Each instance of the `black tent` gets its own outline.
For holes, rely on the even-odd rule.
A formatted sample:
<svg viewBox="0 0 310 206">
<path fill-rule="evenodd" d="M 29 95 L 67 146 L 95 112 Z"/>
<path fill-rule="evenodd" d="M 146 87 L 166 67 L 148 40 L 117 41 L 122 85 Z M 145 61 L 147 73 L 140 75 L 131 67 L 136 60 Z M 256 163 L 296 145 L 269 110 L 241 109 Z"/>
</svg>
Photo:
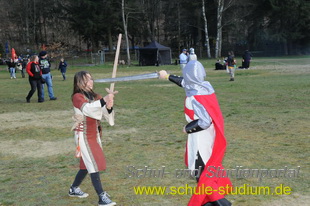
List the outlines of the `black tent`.
<svg viewBox="0 0 310 206">
<path fill-rule="evenodd" d="M 139 65 L 142 66 L 154 66 L 171 64 L 171 49 L 162 45 L 155 41 L 153 41 L 148 45 L 143 48 L 140 48 L 139 51 Z"/>
</svg>

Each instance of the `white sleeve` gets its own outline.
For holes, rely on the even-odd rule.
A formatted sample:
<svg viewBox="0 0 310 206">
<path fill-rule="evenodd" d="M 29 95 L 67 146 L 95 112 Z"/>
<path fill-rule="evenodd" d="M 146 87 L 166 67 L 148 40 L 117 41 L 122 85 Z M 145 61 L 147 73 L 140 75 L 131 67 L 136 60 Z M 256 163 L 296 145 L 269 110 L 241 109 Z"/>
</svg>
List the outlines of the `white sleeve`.
<svg viewBox="0 0 310 206">
<path fill-rule="evenodd" d="M 200 104 L 197 100 L 193 99 L 192 102 L 193 109 L 196 116 L 198 116 L 199 120 L 198 119 L 198 124 L 202 129 L 206 129 L 209 128 L 212 123 L 212 119 L 209 114 L 206 110 L 204 106 Z"/>
<path fill-rule="evenodd" d="M 103 114 L 101 120 L 101 121 L 105 121 L 104 120 L 108 122 L 110 126 L 114 126 L 114 117 L 115 113 L 114 112 L 114 108 L 111 113 L 108 112 L 106 106 L 106 104 L 103 108 L 102 106 L 102 110 Z"/>
<path fill-rule="evenodd" d="M 81 108 L 81 110 L 83 114 L 84 115 L 95 119 L 100 120 L 102 119 L 103 111 L 101 105 L 100 100 L 95 101 L 90 103 L 84 103 Z"/>
</svg>

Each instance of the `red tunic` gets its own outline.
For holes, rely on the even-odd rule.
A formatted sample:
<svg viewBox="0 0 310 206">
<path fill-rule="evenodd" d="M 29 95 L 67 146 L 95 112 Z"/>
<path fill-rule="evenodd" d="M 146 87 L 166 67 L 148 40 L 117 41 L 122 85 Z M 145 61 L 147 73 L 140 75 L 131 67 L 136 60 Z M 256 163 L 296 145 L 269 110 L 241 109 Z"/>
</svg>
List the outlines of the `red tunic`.
<svg viewBox="0 0 310 206">
<path fill-rule="evenodd" d="M 82 123 L 78 127 L 82 129 L 75 129 L 76 135 L 78 132 L 79 138 L 80 147 L 82 155 L 80 159 L 80 169 L 87 169 L 91 173 L 101 171 L 106 169 L 106 163 L 104 155 L 101 144 L 100 137 L 101 135 L 98 128 L 100 127 L 100 121 L 92 117 L 92 113 L 99 112 L 102 110 L 101 105 L 99 100 L 94 101 L 90 107 L 89 101 L 83 94 L 77 93 L 73 97 L 73 103 L 74 107 L 78 109 L 83 113 L 84 119 Z M 91 106 L 91 110 L 89 109 Z M 83 160 L 85 157 L 85 161 Z"/>
</svg>

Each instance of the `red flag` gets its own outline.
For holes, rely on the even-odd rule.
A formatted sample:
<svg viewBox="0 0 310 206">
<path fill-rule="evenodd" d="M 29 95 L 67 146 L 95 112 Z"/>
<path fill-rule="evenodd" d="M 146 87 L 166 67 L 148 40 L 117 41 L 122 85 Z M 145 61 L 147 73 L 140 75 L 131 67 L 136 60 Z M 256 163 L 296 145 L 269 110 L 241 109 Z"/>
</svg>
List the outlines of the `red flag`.
<svg viewBox="0 0 310 206">
<path fill-rule="evenodd" d="M 16 53 L 14 48 L 12 48 L 11 51 L 11 57 L 14 61 L 16 57 Z"/>
</svg>

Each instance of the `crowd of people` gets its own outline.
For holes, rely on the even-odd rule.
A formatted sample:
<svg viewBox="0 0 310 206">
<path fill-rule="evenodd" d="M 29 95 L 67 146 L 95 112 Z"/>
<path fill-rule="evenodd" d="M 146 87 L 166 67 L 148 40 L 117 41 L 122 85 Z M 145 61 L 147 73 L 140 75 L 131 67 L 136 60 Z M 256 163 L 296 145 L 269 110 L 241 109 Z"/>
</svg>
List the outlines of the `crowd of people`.
<svg viewBox="0 0 310 206">
<path fill-rule="evenodd" d="M 237 62 L 235 58 L 234 53 L 233 51 L 229 51 L 227 57 L 224 58 L 223 63 L 222 63 L 220 59 L 217 60 L 215 64 L 215 70 L 226 70 L 230 77 L 229 81 L 234 81 L 235 79 L 235 72 L 237 68 Z M 179 56 L 179 62 L 181 70 L 185 67 L 188 62 L 192 60 L 197 60 L 197 57 L 194 51 L 194 48 L 190 48 L 189 52 L 188 54 L 187 49 L 183 49 L 181 54 Z M 252 54 L 247 50 L 245 50 L 242 56 L 242 66 L 239 66 L 238 69 L 249 69 L 251 60 L 252 58 Z"/>
<path fill-rule="evenodd" d="M 31 88 L 26 98 L 26 102 L 29 103 L 31 98 L 37 89 L 38 97 L 38 102 L 41 103 L 45 101 L 44 89 L 46 83 L 49 99 L 52 100 L 57 100 L 57 97 L 55 97 L 53 89 L 53 83 L 51 71 L 51 63 L 48 58 L 48 55 L 46 51 L 40 51 L 39 55 L 35 55 L 29 56 L 22 58 L 20 57 L 11 59 L 5 63 L 7 64 L 11 79 L 17 79 L 16 74 L 19 70 L 22 78 L 25 78 L 27 72 L 29 83 Z M 60 63 L 59 61 L 58 69 L 61 73 L 64 81 L 66 78 L 67 62 L 63 59 L 65 58 L 60 58 Z"/>
</svg>

